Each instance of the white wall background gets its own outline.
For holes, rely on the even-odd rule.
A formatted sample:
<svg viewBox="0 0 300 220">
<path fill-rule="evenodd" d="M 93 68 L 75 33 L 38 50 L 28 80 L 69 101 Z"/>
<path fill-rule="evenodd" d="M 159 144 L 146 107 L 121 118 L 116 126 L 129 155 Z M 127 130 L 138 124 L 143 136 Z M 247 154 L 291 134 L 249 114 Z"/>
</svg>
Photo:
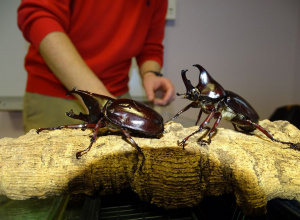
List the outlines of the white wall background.
<svg viewBox="0 0 300 220">
<path fill-rule="evenodd" d="M 21 1 L 19 0 L 0 0 L 0 26 L 1 30 L 0 37 L 0 72 L 1 76 L 0 85 L 0 96 L 23 96 L 25 88 L 26 77 L 26 73 L 23 67 L 23 63 L 24 57 L 27 51 L 28 43 L 24 39 L 22 35 L 17 26 L 17 8 Z"/>
<path fill-rule="evenodd" d="M 177 0 L 176 21 L 166 21 L 164 74 L 172 80 L 177 92 L 186 92 L 180 74 L 181 69 L 189 68 L 188 76 L 196 86 L 198 78 L 198 71 L 191 65 L 198 63 L 204 66 L 208 71 L 225 89 L 234 91 L 249 101 L 258 112 L 262 119 L 268 118 L 277 107 L 292 104 L 300 104 L 300 0 L 247 0 L 243 1 L 233 0 Z M 0 72 L 1 76 L 0 85 L 0 96 L 22 96 L 25 88 L 26 73 L 23 68 L 23 61 L 27 46 L 16 24 L 16 9 L 21 1 L 15 0 L 0 0 L 1 4 L 0 11 Z M 0 130 L 0 137 L 16 137 L 22 134 L 21 112 L 2 112 L 0 114 L 1 125 Z M 162 110 L 175 113 L 188 104 L 188 101 L 177 98 L 175 102 Z M 199 109 L 189 111 L 182 116 L 195 119 Z M 133 96 L 139 95 L 144 92 L 132 87 Z M 136 85 L 137 78 L 131 85 Z"/>
<path fill-rule="evenodd" d="M 17 21 L 16 10 L 21 1 L 19 0 L 0 0 L 0 70 L 0 96 L 23 96 L 25 88 L 26 77 L 26 73 L 23 67 L 23 62 L 27 49 L 28 44 L 26 43 L 17 27 Z M 17 137 L 23 134 L 22 123 L 22 116 L 21 112 L 12 112 L 0 111 L 0 137 Z"/>
</svg>

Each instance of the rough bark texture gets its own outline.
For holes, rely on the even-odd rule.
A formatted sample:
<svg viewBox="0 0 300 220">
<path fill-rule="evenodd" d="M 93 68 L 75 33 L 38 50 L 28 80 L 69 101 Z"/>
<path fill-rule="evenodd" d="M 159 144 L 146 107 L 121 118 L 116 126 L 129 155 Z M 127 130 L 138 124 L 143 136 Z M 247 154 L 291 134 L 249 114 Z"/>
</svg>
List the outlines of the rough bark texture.
<svg viewBox="0 0 300 220">
<path fill-rule="evenodd" d="M 153 139 L 133 137 L 142 149 L 145 159 L 141 172 L 139 169 L 142 159 L 135 148 L 120 135 L 108 135 L 99 137 L 91 150 L 80 159 L 76 159 L 75 153 L 89 146 L 91 131 L 69 130 L 44 131 L 37 135 L 35 129 L 25 135 L 15 139 L 7 138 L 0 139 L 0 194 L 5 195 L 12 199 L 44 198 L 69 193 L 103 194 L 116 193 L 125 188 L 131 188 L 139 195 L 141 199 L 169 209 L 196 205 L 206 196 L 233 193 L 236 197 L 237 203 L 246 214 L 264 213 L 267 200 L 275 198 L 300 199 L 300 169 L 299 164 L 300 152 L 292 149 L 285 145 L 271 141 L 259 131 L 255 131 L 253 136 L 231 130 L 219 128 L 214 136 L 210 145 L 201 146 L 196 142 L 205 132 L 197 134 L 189 139 L 184 150 L 176 144 L 180 140 L 197 129 L 197 127 L 183 128 L 181 124 L 175 123 L 170 123 L 165 126 L 166 133 L 159 139 Z M 275 138 L 285 141 L 300 142 L 300 132 L 297 128 L 285 121 L 271 122 L 264 120 L 259 123 L 273 134 Z"/>
</svg>

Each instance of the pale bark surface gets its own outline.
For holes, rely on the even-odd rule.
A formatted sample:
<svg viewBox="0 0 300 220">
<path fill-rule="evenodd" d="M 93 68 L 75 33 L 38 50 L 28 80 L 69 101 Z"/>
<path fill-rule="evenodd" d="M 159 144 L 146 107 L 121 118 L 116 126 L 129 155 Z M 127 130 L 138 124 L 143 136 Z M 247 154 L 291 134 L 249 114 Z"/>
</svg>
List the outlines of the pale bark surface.
<svg viewBox="0 0 300 220">
<path fill-rule="evenodd" d="M 44 198 L 69 193 L 104 194 L 120 192 L 124 188 L 131 188 L 144 200 L 166 208 L 176 208 L 197 205 L 205 196 L 233 193 L 236 197 L 237 204 L 242 208 L 245 213 L 259 213 L 264 212 L 266 203 L 273 198 L 300 199 L 300 168 L 299 164 L 300 152 L 292 149 L 285 145 L 271 141 L 259 131 L 255 131 L 253 135 L 248 135 L 232 130 L 219 128 L 210 145 L 206 146 L 200 146 L 197 141 L 205 132 L 197 134 L 189 139 L 184 150 L 176 144 L 180 140 L 197 129 L 197 127 L 183 128 L 181 124 L 175 123 L 170 123 L 165 126 L 166 133 L 159 139 L 133 137 L 142 149 L 145 159 L 141 172 L 138 168 L 142 159 L 135 148 L 120 135 L 108 135 L 99 137 L 91 150 L 80 159 L 76 159 L 75 153 L 89 146 L 91 131 L 69 130 L 44 131 L 39 134 L 34 130 L 18 138 L 6 138 L 0 139 L 0 194 L 5 195 L 12 199 Z M 297 128 L 285 121 L 271 122 L 264 120 L 259 123 L 273 134 L 275 138 L 285 141 L 300 142 L 300 132 Z"/>
</svg>

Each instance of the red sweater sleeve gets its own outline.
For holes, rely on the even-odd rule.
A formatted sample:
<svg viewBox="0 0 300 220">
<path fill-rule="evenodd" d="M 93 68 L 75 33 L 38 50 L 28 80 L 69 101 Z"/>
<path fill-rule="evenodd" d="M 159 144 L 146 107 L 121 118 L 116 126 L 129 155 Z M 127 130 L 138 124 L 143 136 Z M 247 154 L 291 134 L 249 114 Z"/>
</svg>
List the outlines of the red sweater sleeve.
<svg viewBox="0 0 300 220">
<path fill-rule="evenodd" d="M 155 1 L 154 0 L 156 9 L 152 19 L 151 26 L 148 32 L 148 34 L 142 50 L 140 54 L 136 57 L 138 65 L 141 66 L 142 63 L 148 60 L 154 60 L 158 62 L 162 67 L 163 65 L 163 51 L 164 49 L 162 43 L 164 37 L 165 23 L 165 19 L 167 11 L 168 4 L 167 0 L 161 1 L 163 0 L 158 0 L 160 1 Z"/>
<path fill-rule="evenodd" d="M 54 0 L 50 1 L 32 0 L 22 0 L 22 1 L 18 9 L 18 25 L 23 34 L 25 39 L 38 48 L 41 41 L 47 34 L 54 31 L 67 32 L 69 27 L 70 19 L 70 4 L 71 0 Z"/>
</svg>

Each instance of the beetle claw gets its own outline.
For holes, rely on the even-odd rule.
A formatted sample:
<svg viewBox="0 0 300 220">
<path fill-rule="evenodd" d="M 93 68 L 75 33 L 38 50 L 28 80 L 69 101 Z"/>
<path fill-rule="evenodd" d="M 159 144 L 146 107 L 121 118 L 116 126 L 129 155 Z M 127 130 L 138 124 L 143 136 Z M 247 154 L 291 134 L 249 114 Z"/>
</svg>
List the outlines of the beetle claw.
<svg viewBox="0 0 300 220">
<path fill-rule="evenodd" d="M 82 151 L 76 153 L 76 158 L 79 159 L 80 159 L 80 158 L 82 155 Z"/>
<path fill-rule="evenodd" d="M 202 146 L 205 146 L 210 144 L 211 142 L 210 138 L 209 140 L 198 140 L 200 141 L 196 142 Z"/>
<path fill-rule="evenodd" d="M 300 143 L 294 143 L 296 144 L 292 144 L 291 147 L 292 149 L 300 151 Z"/>
<path fill-rule="evenodd" d="M 182 146 L 182 147 L 184 151 L 185 142 L 187 141 L 183 140 L 180 142 L 178 139 L 177 144 L 178 146 Z"/>
</svg>

